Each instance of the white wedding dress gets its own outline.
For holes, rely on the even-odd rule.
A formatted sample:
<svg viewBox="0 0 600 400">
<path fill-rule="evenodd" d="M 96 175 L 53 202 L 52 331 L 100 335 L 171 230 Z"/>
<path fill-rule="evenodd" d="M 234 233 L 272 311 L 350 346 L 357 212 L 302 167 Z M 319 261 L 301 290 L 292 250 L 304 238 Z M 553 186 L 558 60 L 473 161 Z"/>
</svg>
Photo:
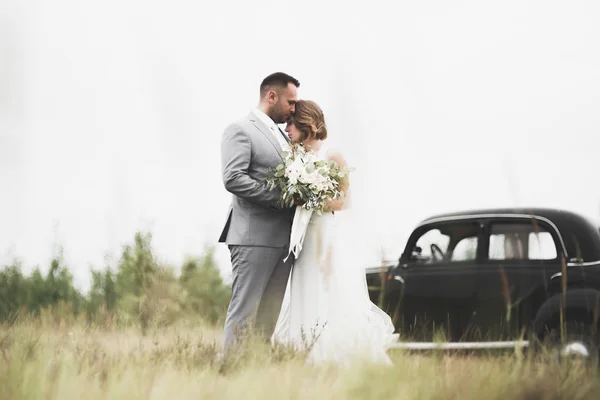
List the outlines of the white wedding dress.
<svg viewBox="0 0 600 400">
<path fill-rule="evenodd" d="M 387 352 L 390 345 L 398 340 L 390 317 L 370 301 L 365 274 L 365 266 L 356 255 L 360 252 L 361 242 L 358 234 L 360 227 L 353 224 L 351 213 L 346 210 L 320 215 L 313 212 L 304 237 L 302 249 L 294 264 L 272 341 L 290 345 L 298 350 L 308 352 L 307 362 L 312 363 L 332 362 L 346 365 L 358 361 L 392 364 Z M 323 159 L 327 151 L 323 143 L 318 154 Z"/>
</svg>

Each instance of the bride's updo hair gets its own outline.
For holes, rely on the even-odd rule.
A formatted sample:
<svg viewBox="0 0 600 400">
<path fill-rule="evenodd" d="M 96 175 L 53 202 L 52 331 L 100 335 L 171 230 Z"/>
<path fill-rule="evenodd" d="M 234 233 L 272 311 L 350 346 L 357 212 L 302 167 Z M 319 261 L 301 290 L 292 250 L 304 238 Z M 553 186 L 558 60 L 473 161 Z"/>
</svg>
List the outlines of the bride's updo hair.
<svg viewBox="0 0 600 400">
<path fill-rule="evenodd" d="M 319 140 L 325 140 L 327 137 L 327 129 L 324 117 L 324 114 L 320 107 L 314 101 L 306 100 L 298 100 L 295 105 L 295 111 L 291 121 L 302 134 L 302 140 L 313 138 Z"/>
</svg>

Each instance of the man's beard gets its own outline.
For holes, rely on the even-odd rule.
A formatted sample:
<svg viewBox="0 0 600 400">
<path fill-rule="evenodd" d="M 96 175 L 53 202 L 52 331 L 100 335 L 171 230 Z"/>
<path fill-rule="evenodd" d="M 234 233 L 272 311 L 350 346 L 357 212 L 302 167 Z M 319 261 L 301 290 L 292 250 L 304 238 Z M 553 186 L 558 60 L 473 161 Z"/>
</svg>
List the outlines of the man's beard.
<svg viewBox="0 0 600 400">
<path fill-rule="evenodd" d="M 277 124 L 281 124 L 286 123 L 288 119 L 286 115 L 287 114 L 280 113 L 276 111 L 274 111 L 270 116 L 273 121 Z"/>
</svg>

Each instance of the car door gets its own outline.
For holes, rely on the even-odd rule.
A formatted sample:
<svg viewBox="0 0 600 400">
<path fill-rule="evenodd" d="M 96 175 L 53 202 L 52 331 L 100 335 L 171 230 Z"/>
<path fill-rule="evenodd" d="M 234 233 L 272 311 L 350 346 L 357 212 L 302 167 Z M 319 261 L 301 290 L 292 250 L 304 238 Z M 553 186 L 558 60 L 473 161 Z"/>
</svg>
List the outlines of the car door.
<svg viewBox="0 0 600 400">
<path fill-rule="evenodd" d="M 416 229 L 409 239 L 406 249 L 393 275 L 389 291 L 400 294 L 394 299 L 395 308 L 392 312 L 405 332 L 409 331 L 413 340 L 433 340 L 436 334 L 447 340 L 457 340 L 462 337 L 473 311 L 473 302 L 479 261 L 481 253 L 478 245 L 481 241 L 483 233 L 481 224 L 475 220 L 466 221 L 448 221 L 425 225 Z"/>
<path fill-rule="evenodd" d="M 476 287 L 474 323 L 477 327 L 481 340 L 514 340 L 521 337 L 525 329 L 534 317 L 538 305 L 546 296 L 546 290 L 552 276 L 560 272 L 561 268 L 558 234 L 547 222 L 525 217 L 492 218 L 486 221 L 484 229 L 485 234 L 482 244 L 485 249 L 484 260 L 480 265 Z"/>
</svg>

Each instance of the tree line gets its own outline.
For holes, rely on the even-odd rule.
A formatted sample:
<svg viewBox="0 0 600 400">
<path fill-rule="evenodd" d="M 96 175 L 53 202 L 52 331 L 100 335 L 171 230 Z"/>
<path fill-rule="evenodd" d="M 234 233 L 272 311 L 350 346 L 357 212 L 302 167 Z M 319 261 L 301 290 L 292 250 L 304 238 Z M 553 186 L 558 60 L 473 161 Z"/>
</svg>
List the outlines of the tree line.
<svg viewBox="0 0 600 400">
<path fill-rule="evenodd" d="M 0 323 L 12 323 L 24 317 L 38 318 L 45 313 L 61 318 L 84 318 L 88 324 L 103 324 L 111 322 L 117 324 L 138 324 L 144 334 L 151 326 L 172 324 L 183 318 L 215 324 L 221 322 L 224 317 L 231 294 L 231 288 L 223 282 L 214 258 L 214 247 L 207 246 L 200 257 L 187 257 L 177 274 L 173 267 L 160 263 L 152 251 L 152 234 L 137 232 L 132 243 L 124 245 L 115 269 L 107 267 L 103 270 L 91 268 L 91 289 L 85 295 L 74 286 L 72 274 L 64 261 L 61 253 L 53 257 L 45 275 L 36 267 L 28 276 L 23 273 L 22 263 L 18 260 L 0 267 Z"/>
</svg>

